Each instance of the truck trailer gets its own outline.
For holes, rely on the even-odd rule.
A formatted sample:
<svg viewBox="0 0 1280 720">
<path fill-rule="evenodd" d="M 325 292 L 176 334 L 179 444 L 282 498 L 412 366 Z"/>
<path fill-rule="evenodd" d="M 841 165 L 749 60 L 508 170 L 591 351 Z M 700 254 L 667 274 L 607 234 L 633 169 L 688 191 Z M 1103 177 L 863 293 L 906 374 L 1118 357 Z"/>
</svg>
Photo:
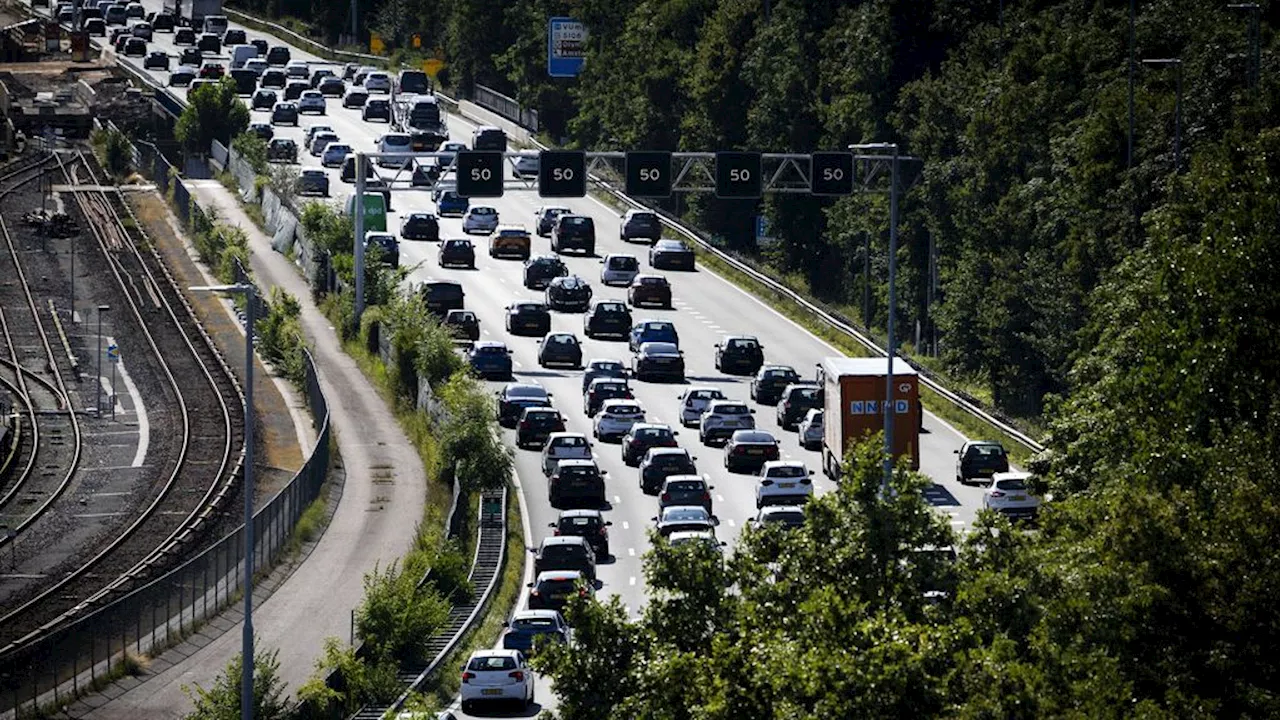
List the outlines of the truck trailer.
<svg viewBox="0 0 1280 720">
<path fill-rule="evenodd" d="M 162 10 L 178 19 L 179 24 L 201 30 L 204 25 L 204 19 L 209 16 L 221 16 L 223 11 L 222 0 L 163 0 Z"/>
<path fill-rule="evenodd" d="M 842 475 L 842 462 L 849 447 L 884 429 L 884 407 L 886 393 L 887 358 L 863 358 L 829 357 L 817 365 L 818 381 L 824 392 L 823 470 L 828 477 L 838 480 Z M 919 436 L 922 408 L 920 401 L 917 372 L 903 360 L 895 358 L 893 370 L 893 399 L 892 403 L 893 441 L 892 450 L 896 464 L 919 470 Z"/>
</svg>

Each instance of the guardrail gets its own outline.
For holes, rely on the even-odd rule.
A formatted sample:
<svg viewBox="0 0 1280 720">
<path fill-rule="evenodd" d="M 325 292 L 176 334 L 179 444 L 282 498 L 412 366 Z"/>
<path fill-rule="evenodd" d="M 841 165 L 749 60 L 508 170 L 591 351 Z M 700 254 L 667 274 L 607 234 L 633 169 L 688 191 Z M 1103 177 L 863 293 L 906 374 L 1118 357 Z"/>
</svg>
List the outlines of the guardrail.
<svg viewBox="0 0 1280 720">
<path fill-rule="evenodd" d="M 223 6 L 224 14 L 246 26 L 257 29 L 268 28 L 270 32 L 280 34 L 293 41 L 305 45 L 307 50 L 326 59 L 347 59 L 353 62 L 388 64 L 388 58 L 376 55 L 333 49 L 285 27 L 229 7 Z"/>
</svg>

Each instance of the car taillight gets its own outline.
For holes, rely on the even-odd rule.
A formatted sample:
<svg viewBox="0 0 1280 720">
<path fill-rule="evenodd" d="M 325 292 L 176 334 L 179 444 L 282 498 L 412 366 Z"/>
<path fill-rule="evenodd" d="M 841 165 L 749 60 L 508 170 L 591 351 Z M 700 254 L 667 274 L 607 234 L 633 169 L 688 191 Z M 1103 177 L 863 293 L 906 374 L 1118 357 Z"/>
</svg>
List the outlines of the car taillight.
<svg viewBox="0 0 1280 720">
<path fill-rule="evenodd" d="M 517 682 L 524 682 L 524 672 L 518 670 L 509 673 L 509 677 L 513 678 Z"/>
<path fill-rule="evenodd" d="M 534 588 L 530 590 L 530 595 L 533 596 L 540 596 L 540 591 L 536 588 Z"/>
<path fill-rule="evenodd" d="M 990 494 L 992 498 L 993 497 L 1001 497 L 1005 496 L 1005 492 L 998 490 L 992 490 Z"/>
<path fill-rule="evenodd" d="M 587 591 L 585 587 L 581 587 L 578 589 L 578 593 L 579 597 L 585 598 L 587 595 Z"/>
<path fill-rule="evenodd" d="M 530 427 L 530 423 L 526 420 L 522 420 L 518 426 L 522 429 L 527 429 Z"/>
<path fill-rule="evenodd" d="M 709 492 L 704 492 L 703 496 L 703 500 L 709 502 L 711 498 Z"/>
<path fill-rule="evenodd" d="M 468 680 L 473 679 L 477 676 L 471 672 L 463 672 L 460 680 L 464 683 L 468 682 Z"/>
<path fill-rule="evenodd" d="M 670 499 L 670 494 L 668 493 L 663 493 L 661 497 L 662 502 L 663 501 L 669 501 Z"/>
<path fill-rule="evenodd" d="M 608 534 L 607 527 L 603 526 L 602 525 L 599 529 L 599 533 L 601 536 L 605 536 Z"/>
<path fill-rule="evenodd" d="M 738 455 L 741 454 L 745 454 L 746 448 L 742 446 L 738 446 L 733 449 L 732 454 Z"/>
<path fill-rule="evenodd" d="M 561 532 L 558 528 L 553 531 L 553 535 L 557 536 L 561 536 Z"/>
</svg>

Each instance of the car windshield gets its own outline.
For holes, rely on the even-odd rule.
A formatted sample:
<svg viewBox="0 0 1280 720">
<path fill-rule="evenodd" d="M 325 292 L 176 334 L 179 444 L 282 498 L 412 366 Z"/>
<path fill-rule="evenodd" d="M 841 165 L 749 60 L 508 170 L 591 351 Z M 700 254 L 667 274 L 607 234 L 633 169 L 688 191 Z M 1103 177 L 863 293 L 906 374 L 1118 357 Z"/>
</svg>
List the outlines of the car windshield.
<svg viewBox="0 0 1280 720">
<path fill-rule="evenodd" d="M 621 363 L 613 362 L 595 362 L 591 364 L 590 371 L 594 372 L 598 374 L 605 373 L 613 373 L 620 372 L 623 370 Z"/>
<path fill-rule="evenodd" d="M 539 617 L 535 618 L 523 618 L 515 620 L 512 624 L 513 629 L 536 631 L 554 630 L 558 628 L 553 618 L 548 618 Z"/>
<path fill-rule="evenodd" d="M 407 136 L 386 136 L 383 140 L 383 144 L 389 146 L 408 146 L 412 140 Z"/>
<path fill-rule="evenodd" d="M 631 221 L 640 224 L 651 224 L 655 223 L 657 219 L 656 216 L 650 213 L 634 213 L 631 218 Z"/>
<path fill-rule="evenodd" d="M 563 219 L 563 223 L 568 226 L 585 226 L 591 222 L 589 218 L 581 217 L 568 217 Z"/>
<path fill-rule="evenodd" d="M 575 581 L 569 580 L 547 580 L 540 584 L 540 592 L 547 594 L 567 594 L 573 591 Z"/>
<path fill-rule="evenodd" d="M 771 468 L 768 472 L 769 477 L 786 478 L 801 478 L 806 477 L 808 473 L 803 467 L 794 465 L 784 465 Z"/>
<path fill-rule="evenodd" d="M 627 391 L 627 387 L 625 384 L 617 383 L 595 383 L 593 386 L 593 390 L 598 393 L 618 393 Z"/>
<path fill-rule="evenodd" d="M 583 448 L 587 446 L 587 442 L 584 437 L 574 436 L 563 437 L 557 438 L 551 443 L 549 447 L 557 449 L 564 448 Z"/>
<path fill-rule="evenodd" d="M 653 440 L 665 439 L 671 436 L 670 431 L 662 428 L 646 428 L 639 430 L 636 434 L 636 438 L 642 440 L 648 441 Z"/>
<path fill-rule="evenodd" d="M 764 376 L 770 379 L 789 379 L 798 378 L 798 374 L 794 370 L 781 368 L 767 370 Z"/>
<path fill-rule="evenodd" d="M 629 271 L 639 269 L 638 261 L 635 257 L 627 256 L 614 256 L 610 258 L 607 267 L 612 270 L 616 270 Z"/>
<path fill-rule="evenodd" d="M 667 285 L 667 281 L 665 278 L 658 276 L 647 276 L 640 279 L 640 284 L 647 286 L 663 286 Z"/>
<path fill-rule="evenodd" d="M 679 353 L 678 349 L 674 344 L 662 342 L 652 342 L 643 344 L 643 350 L 645 354 L 653 356 L 662 355 L 673 355 Z"/>
<path fill-rule="evenodd" d="M 688 480 L 690 481 L 677 481 L 668 483 L 667 488 L 669 492 L 676 493 L 700 493 L 704 490 L 703 483 L 699 481 Z"/>
<path fill-rule="evenodd" d="M 740 431 L 733 436 L 732 440 L 737 443 L 757 443 L 773 444 L 776 442 L 774 438 L 766 433 L 760 432 L 742 432 Z"/>
<path fill-rule="evenodd" d="M 451 248 L 466 248 L 471 246 L 471 241 L 455 239 L 446 241 L 446 247 Z"/>
<path fill-rule="evenodd" d="M 674 327 L 672 324 L 664 322 L 652 322 L 644 324 L 644 332 L 649 333 L 658 334 L 674 332 Z"/>
<path fill-rule="evenodd" d="M 665 522 L 681 522 L 705 520 L 709 520 L 709 516 L 704 508 L 700 507 L 673 507 L 665 510 L 661 519 Z"/>
<path fill-rule="evenodd" d="M 684 250 L 685 246 L 680 241 L 672 240 L 662 240 L 657 245 L 657 249 L 662 250 Z"/>
<path fill-rule="evenodd" d="M 570 528 L 579 529 L 590 529 L 598 525 L 598 520 L 593 517 L 579 516 L 581 517 L 573 517 L 562 519 L 562 526 L 566 526 Z"/>
<path fill-rule="evenodd" d="M 614 313 L 622 313 L 627 312 L 626 306 L 620 303 L 602 303 L 597 306 L 597 312 Z"/>
<path fill-rule="evenodd" d="M 587 481 L 595 479 L 598 475 L 594 468 L 590 467 L 578 466 L 564 467 L 559 468 L 561 480 L 578 481 Z"/>
<path fill-rule="evenodd" d="M 745 405 L 733 404 L 720 404 L 714 410 L 719 414 L 733 415 L 742 414 L 748 414 L 749 410 Z"/>
<path fill-rule="evenodd" d="M 543 310 L 543 306 L 539 304 L 529 303 L 515 305 L 515 312 L 537 312 Z"/>
<path fill-rule="evenodd" d="M 583 548 L 579 545 L 557 544 L 543 547 L 541 555 L 545 558 L 568 557 L 578 557 L 583 555 Z"/>
<path fill-rule="evenodd" d="M 463 298 L 463 292 L 461 286 L 454 284 L 440 283 L 427 286 L 429 295 L 429 299 L 441 301 L 450 300 L 459 300 Z"/>
<path fill-rule="evenodd" d="M 802 511 L 794 510 L 774 512 L 763 515 L 761 521 L 766 524 L 782 524 L 790 527 L 794 527 L 803 524 L 804 518 Z"/>
<path fill-rule="evenodd" d="M 753 339 L 739 339 L 731 339 L 728 344 L 729 348 L 742 350 L 743 349 L 755 349 L 759 347 L 757 341 Z"/>
<path fill-rule="evenodd" d="M 471 659 L 467 669 L 474 671 L 496 671 L 513 670 L 517 668 L 516 660 L 509 656 L 478 656 Z"/>
<path fill-rule="evenodd" d="M 546 393 L 543 388 L 532 386 L 515 386 L 507 388 L 506 395 L 512 398 L 546 398 Z"/>
<path fill-rule="evenodd" d="M 652 465 L 660 468 L 679 467 L 683 467 L 689 464 L 688 457 L 683 453 L 664 453 L 654 455 L 651 460 Z"/>
<path fill-rule="evenodd" d="M 1004 451 L 1002 447 L 998 445 L 974 445 L 969 450 L 970 454 L 987 458 L 992 458 L 999 457 L 1004 455 Z"/>
<path fill-rule="evenodd" d="M 615 415 L 632 415 L 640 413 L 641 411 L 639 407 L 635 405 L 623 404 L 613 404 L 606 408 L 607 413 Z"/>
<path fill-rule="evenodd" d="M 794 394 L 796 399 L 808 401 L 817 401 L 820 392 L 818 388 L 812 387 L 807 387 L 797 390 Z"/>
<path fill-rule="evenodd" d="M 699 390 L 690 394 L 690 399 L 701 400 L 708 400 L 723 397 L 723 394 L 718 390 Z"/>
<path fill-rule="evenodd" d="M 569 335 L 552 335 L 547 338 L 548 344 L 567 346 L 573 345 L 577 345 L 576 337 Z"/>
<path fill-rule="evenodd" d="M 1027 490 L 1027 486 L 1024 480 L 1020 478 L 1015 478 L 1013 479 L 1008 479 L 1000 480 L 995 483 L 998 488 L 1002 490 L 1015 491 Z"/>
<path fill-rule="evenodd" d="M 481 346 L 475 348 L 475 353 L 478 355 L 507 355 L 507 348 L 499 346 Z"/>
<path fill-rule="evenodd" d="M 479 207 L 475 207 L 470 210 L 471 214 L 479 216 L 484 215 L 494 215 L 497 213 L 493 208 L 481 206 Z"/>
</svg>

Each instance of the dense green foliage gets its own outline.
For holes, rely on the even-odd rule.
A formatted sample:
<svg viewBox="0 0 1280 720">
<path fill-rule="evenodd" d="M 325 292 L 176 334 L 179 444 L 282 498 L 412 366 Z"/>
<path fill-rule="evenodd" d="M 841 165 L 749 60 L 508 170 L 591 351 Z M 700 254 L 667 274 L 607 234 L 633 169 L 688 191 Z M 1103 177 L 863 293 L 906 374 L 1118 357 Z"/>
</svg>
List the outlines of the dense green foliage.
<svg viewBox="0 0 1280 720">
<path fill-rule="evenodd" d="M 587 149 L 755 150 L 803 152 L 874 141 L 895 141 L 924 163 L 907 168 L 914 185 L 903 203 L 899 322 L 911 351 L 939 354 L 941 368 L 970 382 L 1006 413 L 1037 418 L 1048 395 L 1070 391 L 1073 359 L 1090 347 L 1091 293 L 1146 237 L 1148 218 L 1170 201 L 1176 79 L 1173 70 L 1136 65 L 1134 161 L 1128 168 L 1128 2 L 1071 0 L 1032 2 L 957 0 L 844 0 L 824 4 L 794 0 L 515 0 L 501 4 L 476 0 L 370 0 L 367 26 L 394 47 L 406 47 L 417 33 L 425 48 L 442 48 L 454 89 L 463 94 L 482 82 L 537 109 L 547 134 Z M 869 270 L 871 327 L 883 328 L 886 318 L 887 213 L 882 194 L 835 201 L 790 195 L 755 203 L 694 195 L 666 204 L 790 283 L 863 319 L 864 270 Z M 1270 18 L 1263 14 L 1261 88 L 1247 88 L 1247 15 L 1197 0 L 1138 2 L 1135 57 L 1180 57 L 1183 62 L 1183 169 L 1233 128 L 1249 134 L 1275 124 L 1280 88 L 1272 72 Z M 575 80 L 546 77 L 545 17 L 577 16 L 591 32 L 585 71 Z M 754 247 L 753 217 L 762 211 L 770 216 L 781 242 L 763 249 Z M 288 0 L 263 0 L 260 9 L 308 17 L 322 10 Z M 930 296 L 930 247 L 937 249 L 937 294 Z"/>
<path fill-rule="evenodd" d="M 174 132 L 177 139 L 186 149 L 202 154 L 208 153 L 214 139 L 226 146 L 248 127 L 250 116 L 249 107 L 238 97 L 235 82 L 228 76 L 217 83 L 199 86 L 190 92 L 187 105 L 175 126 Z"/>
<path fill-rule="evenodd" d="M 197 684 L 193 687 L 182 686 L 182 690 L 192 701 L 195 708 L 185 716 L 186 720 L 235 720 L 241 717 L 241 695 L 243 664 L 241 655 L 237 654 L 228 663 L 223 672 L 219 674 L 208 689 Z M 279 676 L 278 651 L 257 649 L 254 654 L 254 665 L 253 690 L 254 696 L 253 717 L 263 720 L 283 720 L 291 716 L 293 704 L 285 694 L 284 682 Z"/>
</svg>

